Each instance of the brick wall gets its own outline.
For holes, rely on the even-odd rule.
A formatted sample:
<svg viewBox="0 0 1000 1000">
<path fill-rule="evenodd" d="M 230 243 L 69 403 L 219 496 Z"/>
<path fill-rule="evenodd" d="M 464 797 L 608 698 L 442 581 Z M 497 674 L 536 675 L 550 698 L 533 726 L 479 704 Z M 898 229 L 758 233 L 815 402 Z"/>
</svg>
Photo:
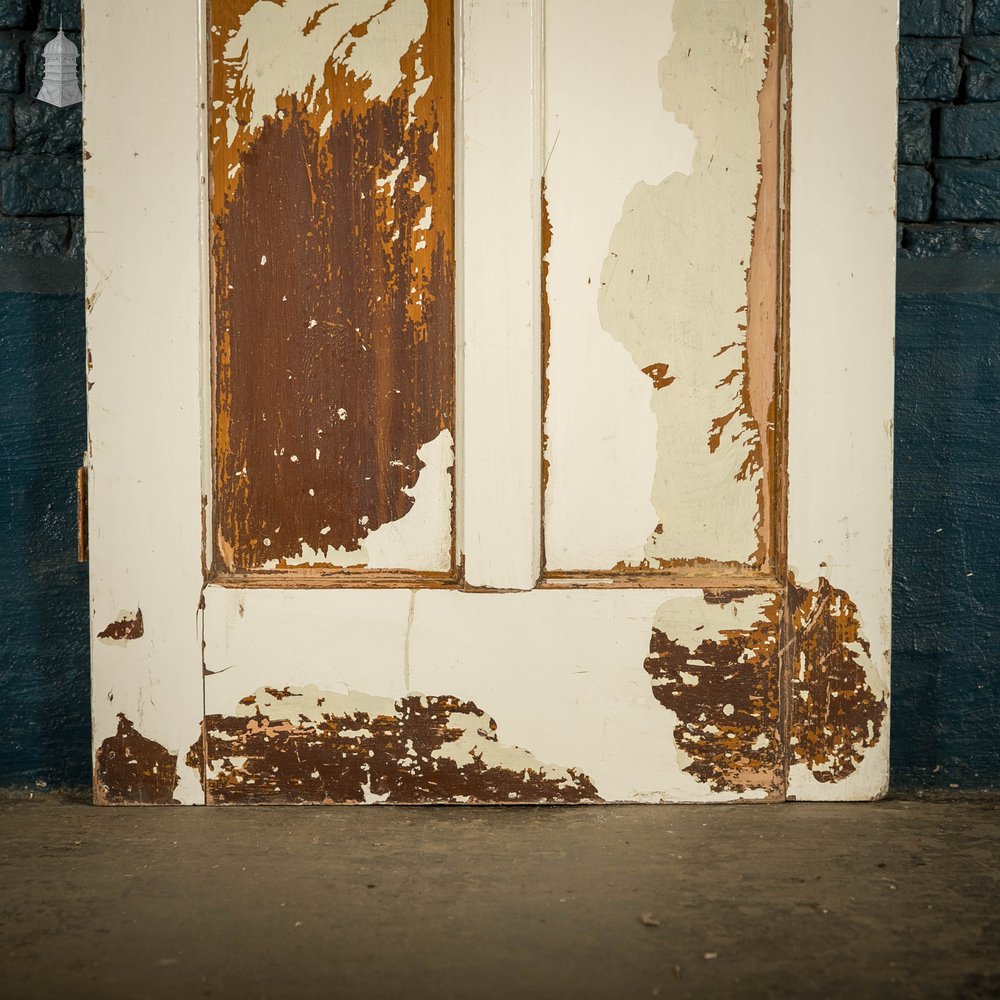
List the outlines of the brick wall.
<svg viewBox="0 0 1000 1000">
<path fill-rule="evenodd" d="M 1000 0 L 901 0 L 898 210 L 901 258 L 1000 254 Z"/>
<path fill-rule="evenodd" d="M 0 257 L 20 259 L 55 259 L 82 264 L 82 210 L 81 106 L 59 109 L 35 100 L 43 74 L 42 48 L 55 34 L 61 19 L 65 32 L 79 47 L 81 20 L 79 0 L 0 0 Z"/>
</svg>

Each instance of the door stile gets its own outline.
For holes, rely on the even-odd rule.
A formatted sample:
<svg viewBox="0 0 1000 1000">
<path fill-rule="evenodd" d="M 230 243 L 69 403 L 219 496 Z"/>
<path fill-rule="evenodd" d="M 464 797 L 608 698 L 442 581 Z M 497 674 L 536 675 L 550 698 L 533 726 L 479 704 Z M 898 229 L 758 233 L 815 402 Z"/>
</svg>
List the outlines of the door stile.
<svg viewBox="0 0 1000 1000">
<path fill-rule="evenodd" d="M 206 230 L 203 215 L 206 141 L 201 123 L 205 99 L 204 6 L 86 0 L 87 39 L 84 47 L 86 232 L 89 383 L 91 662 L 95 801 L 106 803 L 164 804 L 204 802 L 198 778 L 177 763 L 201 729 L 204 701 L 201 652 L 200 607 L 203 594 L 204 402 Z M 126 40 L 149 36 L 149 25 L 156 24 L 157 44 L 151 48 L 126 44 Z M 149 91 L 135 83 L 155 79 L 162 101 L 152 110 Z"/>
<path fill-rule="evenodd" d="M 798 0 L 792 6 L 794 26 L 789 235 L 793 263 L 789 275 L 788 479 L 787 536 L 788 691 L 789 797 L 806 801 L 880 798 L 888 788 L 888 725 L 891 625 L 893 342 L 895 247 L 895 171 L 898 4 L 874 6 L 866 0 L 846 0 L 836 5 Z M 834 78 L 843 79 L 843 88 L 829 86 Z"/>
</svg>

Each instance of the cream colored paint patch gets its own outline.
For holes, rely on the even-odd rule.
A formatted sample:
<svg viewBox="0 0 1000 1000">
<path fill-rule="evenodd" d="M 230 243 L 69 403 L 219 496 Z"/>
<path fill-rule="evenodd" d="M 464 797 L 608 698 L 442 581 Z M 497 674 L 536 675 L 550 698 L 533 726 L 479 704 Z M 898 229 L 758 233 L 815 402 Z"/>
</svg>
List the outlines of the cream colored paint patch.
<svg viewBox="0 0 1000 1000">
<path fill-rule="evenodd" d="M 452 474 L 454 463 L 454 445 L 450 430 L 444 429 L 432 440 L 417 450 L 421 466 L 416 483 L 403 491 L 415 500 L 411 509 L 399 520 L 383 524 L 373 531 L 356 550 L 330 547 L 319 551 L 304 543 L 299 556 L 265 563 L 263 570 L 272 570 L 282 566 L 314 565 L 347 568 L 393 569 L 447 572 L 451 566 Z"/>
<path fill-rule="evenodd" d="M 721 603 L 708 603 L 700 595 L 689 600 L 677 599 L 668 601 L 658 608 L 653 620 L 653 627 L 681 645 L 693 651 L 704 641 L 721 641 L 729 630 L 752 628 L 755 622 L 765 619 L 765 611 L 774 603 L 774 595 L 770 593 L 758 593 Z M 693 678 L 695 685 L 698 678 Z"/>
<path fill-rule="evenodd" d="M 518 772 L 536 771 L 542 774 L 546 780 L 569 783 L 573 782 L 573 776 L 567 769 L 557 765 L 541 763 L 531 752 L 520 747 L 504 743 L 504 726 L 500 724 L 494 738 L 484 727 L 484 717 L 471 713 L 450 713 L 449 718 L 449 730 L 458 730 L 459 734 L 456 739 L 450 739 L 432 753 L 432 757 L 439 759 L 451 759 L 461 768 L 479 758 L 487 768 L 496 768 Z"/>
<path fill-rule="evenodd" d="M 234 706 L 231 711 L 232 715 L 251 717 L 260 712 L 270 717 L 318 724 L 323 722 L 326 716 L 350 716 L 361 713 L 372 717 L 393 715 L 395 710 L 395 699 L 374 696 L 353 690 L 339 692 L 323 690 L 315 685 L 307 685 L 300 688 L 291 689 L 289 693 L 270 687 L 259 688 Z"/>
<path fill-rule="evenodd" d="M 359 80 L 367 79 L 366 97 L 385 101 L 403 78 L 400 61 L 412 45 L 422 37 L 428 19 L 424 0 L 342 0 L 323 9 L 322 0 L 285 0 L 280 5 L 272 0 L 259 0 L 242 18 L 239 30 L 225 44 L 224 59 L 240 68 L 243 82 L 250 89 L 249 116 L 243 125 L 250 135 L 261 127 L 264 117 L 275 114 L 277 100 L 284 95 L 316 96 L 326 65 L 331 58 L 353 70 Z M 235 117 L 243 112 L 233 104 L 228 109 L 231 146 L 241 128 Z M 351 32 L 357 25 L 367 30 L 359 38 Z"/>
<path fill-rule="evenodd" d="M 696 144 L 689 173 L 678 168 L 679 155 L 659 168 L 669 176 L 657 184 L 639 180 L 627 195 L 601 268 L 596 303 L 602 328 L 629 353 L 635 373 L 652 366 L 664 385 L 654 389 L 653 378 L 631 374 L 609 396 L 608 382 L 574 397 L 575 412 L 591 409 L 603 414 L 610 427 L 590 434 L 611 434 L 622 452 L 639 451 L 655 460 L 643 545 L 637 545 L 638 492 L 648 480 L 637 471 L 620 481 L 611 469 L 594 463 L 591 442 L 578 439 L 551 464 L 550 483 L 567 474 L 559 465 L 576 463 L 589 473 L 589 488 L 581 487 L 582 475 L 546 519 L 546 546 L 558 539 L 556 568 L 609 568 L 615 554 L 627 563 L 694 558 L 749 562 L 757 548 L 759 472 L 741 478 L 741 470 L 754 444 L 756 428 L 738 415 L 724 429 L 713 452 L 713 423 L 741 406 L 747 299 L 746 274 L 750 256 L 761 147 L 757 98 L 764 79 L 766 53 L 765 0 L 675 0 L 672 10 L 673 45 L 658 65 L 663 107 L 692 130 Z M 630 539 L 616 552 L 591 547 L 589 532 L 565 510 L 571 503 L 613 511 L 615 501 L 628 519 Z M 657 441 L 652 445 L 648 416 L 622 429 L 611 423 L 620 395 L 628 391 L 651 408 Z M 643 133 L 662 136 L 670 126 L 668 116 L 645 117 Z M 571 421 L 570 408 L 563 403 L 564 417 L 549 426 L 550 441 Z M 606 137 L 596 129 L 591 140 L 606 151 Z M 621 73 L 629 61 L 620 58 L 611 64 Z M 637 20 L 646 33 L 649 15 Z"/>
</svg>

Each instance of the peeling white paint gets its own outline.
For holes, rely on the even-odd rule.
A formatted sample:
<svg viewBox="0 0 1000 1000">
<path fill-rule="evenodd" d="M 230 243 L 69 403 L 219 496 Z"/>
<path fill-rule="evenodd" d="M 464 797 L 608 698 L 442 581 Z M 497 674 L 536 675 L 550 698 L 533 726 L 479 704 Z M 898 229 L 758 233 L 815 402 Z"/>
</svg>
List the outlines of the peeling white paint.
<svg viewBox="0 0 1000 1000">
<path fill-rule="evenodd" d="M 593 115 L 593 100 L 580 101 L 578 75 L 557 96 L 565 106 L 548 113 L 552 162 L 561 167 L 548 186 L 554 248 L 551 258 L 553 320 L 549 436 L 550 474 L 546 515 L 546 556 L 551 569 L 603 569 L 624 562 L 703 558 L 747 562 L 757 548 L 758 474 L 737 479 L 750 447 L 748 436 L 733 440 L 741 419 L 734 417 L 713 454 L 708 444 L 714 421 L 740 406 L 742 356 L 749 263 L 761 149 L 758 96 L 766 72 L 765 0 L 675 0 L 673 5 L 649 3 L 641 18 L 622 20 L 616 7 L 602 11 L 616 26 L 599 37 L 606 74 L 588 65 L 607 93 Z M 621 156 L 594 156 L 563 141 L 573 138 L 574 115 L 578 137 L 628 150 Z M 613 222 L 592 210 L 593 191 L 603 189 L 625 203 Z M 577 245 L 610 236 L 599 267 L 591 260 L 576 260 Z M 622 28 L 634 25 L 627 58 L 607 59 L 608 37 L 625 47 Z M 666 364 L 673 383 L 657 390 L 642 368 Z M 601 327 L 615 339 L 598 349 L 594 331 L 595 299 Z M 629 131 L 621 135 L 608 119 L 624 110 Z M 566 4 L 566 19 L 576 20 L 578 5 Z M 654 91 L 658 64 L 661 93 Z M 622 178 L 632 180 L 622 194 Z"/>
<path fill-rule="evenodd" d="M 241 19 L 240 27 L 224 46 L 224 60 L 240 68 L 242 79 L 252 93 L 245 128 L 250 135 L 262 126 L 265 116 L 274 115 L 279 97 L 295 94 L 314 100 L 321 88 L 325 66 L 331 58 L 352 70 L 358 79 L 367 81 L 366 94 L 369 100 L 386 100 L 404 78 L 400 62 L 412 45 L 421 39 L 427 24 L 427 12 L 424 0 L 387 0 L 342 0 L 322 12 L 307 35 L 306 27 L 322 5 L 316 0 L 259 0 Z M 230 147 L 235 142 L 239 124 L 233 129 L 238 109 L 234 105 L 227 109 Z M 351 34 L 351 28 L 367 23 L 367 33 L 358 38 Z"/>
<path fill-rule="evenodd" d="M 343 59 L 344 64 L 354 72 L 357 78 L 369 80 L 365 96 L 370 100 L 388 100 L 402 79 L 400 61 L 406 53 L 423 35 L 427 25 L 427 11 L 425 0 L 393 0 L 384 11 L 372 20 L 365 34 L 346 47 Z M 419 93 L 410 95 L 411 111 L 430 83 L 430 79 L 424 78 L 418 83 Z M 384 5 L 386 0 L 382 0 L 374 6 Z M 308 0 L 315 7 L 316 0 Z M 423 75 L 418 71 L 418 80 Z"/>
<path fill-rule="evenodd" d="M 460 767 L 466 766 L 476 758 L 480 758 L 485 767 L 525 772 L 530 771 L 538 772 L 547 779 L 571 784 L 573 777 L 566 768 L 540 762 L 530 751 L 504 743 L 502 722 L 494 735 L 485 728 L 491 713 L 488 706 L 478 706 L 485 711 L 487 718 L 470 713 L 451 712 L 448 719 L 449 730 L 459 730 L 458 738 L 449 739 L 430 755 L 437 759 L 451 759 Z"/>
<path fill-rule="evenodd" d="M 749 265 L 761 146 L 758 95 L 764 80 L 766 51 L 765 0 L 674 0 L 675 41 L 659 68 L 664 105 L 692 129 L 697 142 L 690 175 L 672 175 L 656 186 L 638 183 L 627 199 L 601 274 L 600 310 L 602 326 L 626 347 L 638 368 L 667 363 L 674 383 L 650 394 L 657 425 L 657 468 L 651 497 L 664 531 L 650 536 L 645 552 L 650 559 L 702 558 L 748 562 L 757 548 L 758 487 L 760 472 L 742 481 L 737 478 L 750 446 L 747 440 L 733 440 L 739 417 L 727 427 L 714 454 L 708 444 L 714 421 L 739 406 L 743 374 L 724 382 L 743 361 L 739 346 L 746 343 L 747 269 Z"/>
</svg>

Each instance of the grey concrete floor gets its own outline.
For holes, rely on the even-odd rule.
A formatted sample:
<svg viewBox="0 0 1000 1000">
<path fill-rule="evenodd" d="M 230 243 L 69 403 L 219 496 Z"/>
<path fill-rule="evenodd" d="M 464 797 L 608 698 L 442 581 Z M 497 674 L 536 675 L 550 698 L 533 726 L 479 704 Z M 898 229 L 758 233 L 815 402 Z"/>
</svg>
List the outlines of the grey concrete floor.
<svg viewBox="0 0 1000 1000">
<path fill-rule="evenodd" d="M 876 805 L 538 808 L 325 808 L 103 809 L 48 795 L 32 800 L 0 798 L 0 997 L 7 998 L 429 998 L 834 997 L 1000 999 L 1000 798 L 944 802 L 893 801 Z"/>
</svg>

